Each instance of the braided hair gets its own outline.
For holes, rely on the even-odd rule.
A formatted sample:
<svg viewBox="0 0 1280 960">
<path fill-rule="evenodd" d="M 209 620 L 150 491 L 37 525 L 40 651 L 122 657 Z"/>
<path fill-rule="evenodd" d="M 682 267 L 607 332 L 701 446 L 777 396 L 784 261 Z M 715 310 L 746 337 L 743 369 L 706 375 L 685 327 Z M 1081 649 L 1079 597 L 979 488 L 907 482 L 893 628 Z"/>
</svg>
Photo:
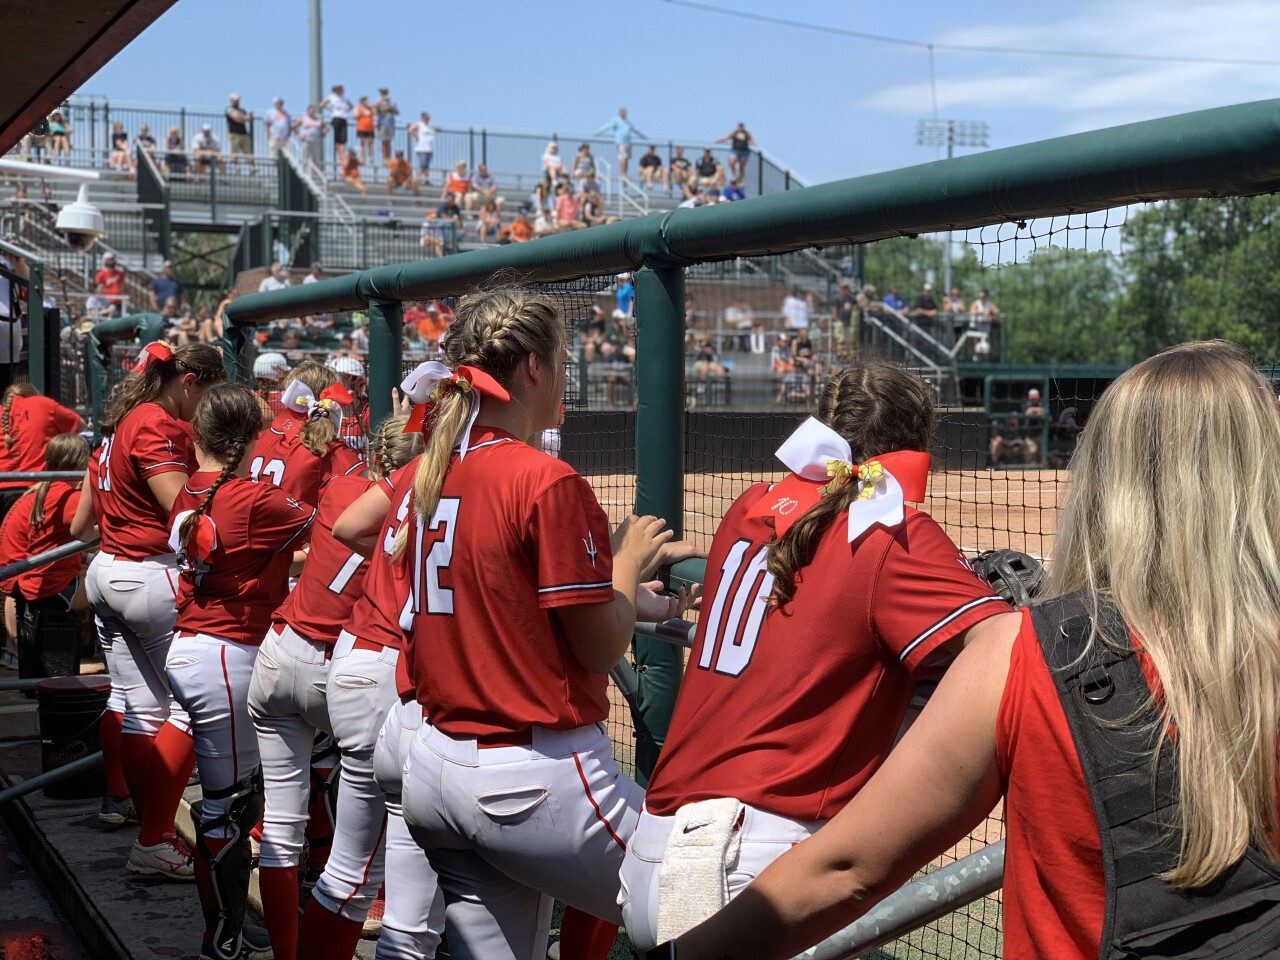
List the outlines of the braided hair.
<svg viewBox="0 0 1280 960">
<path fill-rule="evenodd" d="M 934 424 L 935 401 L 926 383 L 903 367 L 877 358 L 857 359 L 833 375 L 824 388 L 816 417 L 850 443 L 852 463 L 858 464 L 873 456 L 900 450 L 927 451 Z M 820 538 L 835 519 L 846 511 L 860 490 L 857 483 L 849 482 L 809 507 L 770 548 L 766 568 L 775 577 L 770 605 L 783 608 L 793 598 L 801 570 L 813 560 Z"/>
<path fill-rule="evenodd" d="M 143 369 L 129 373 L 110 393 L 100 425 L 103 436 L 111 436 L 128 413 L 143 403 L 155 401 L 169 382 L 188 373 L 193 374 L 198 384 L 213 384 L 225 381 L 226 373 L 221 354 L 212 346 L 202 343 L 192 343 L 177 349 L 169 359 L 152 359 Z"/>
<path fill-rule="evenodd" d="M 261 409 L 257 398 L 250 388 L 238 383 L 222 383 L 211 387 L 202 397 L 191 420 L 192 435 L 199 448 L 222 464 L 222 469 L 196 510 L 184 518 L 179 528 L 180 553 L 185 557 L 188 551 L 189 542 L 201 517 L 208 513 L 217 490 L 235 474 L 263 425 Z"/>
<path fill-rule="evenodd" d="M 549 363 L 556 363 L 565 341 L 565 326 L 552 300 L 521 288 L 495 288 L 476 292 L 460 300 L 444 344 L 445 362 L 452 370 L 461 365 L 474 366 L 507 387 L 519 364 L 531 353 Z M 471 396 L 455 389 L 444 394 L 435 407 L 429 437 L 415 474 L 413 502 L 420 518 L 433 516 L 454 449 L 470 415 Z M 405 556 L 408 540 L 408 524 L 400 525 L 392 555 L 399 561 Z"/>
<path fill-rule="evenodd" d="M 11 413 L 14 398 L 19 396 L 24 397 L 38 396 L 38 391 L 31 383 L 14 383 L 6 388 L 0 402 L 0 437 L 6 450 L 11 448 L 13 440 L 11 433 Z"/>
<path fill-rule="evenodd" d="M 384 479 L 406 464 L 423 451 L 423 435 L 417 432 L 404 432 L 409 417 L 399 415 L 386 418 L 374 429 L 369 446 L 369 472 L 377 479 Z"/>
<path fill-rule="evenodd" d="M 81 435 L 73 433 L 55 435 L 51 438 L 46 449 L 45 460 L 45 469 L 49 471 L 81 471 L 85 469 L 90 455 L 89 445 Z M 51 481 L 43 481 L 30 488 L 35 496 L 29 516 L 30 527 L 34 530 L 45 518 L 44 507 Z"/>
</svg>

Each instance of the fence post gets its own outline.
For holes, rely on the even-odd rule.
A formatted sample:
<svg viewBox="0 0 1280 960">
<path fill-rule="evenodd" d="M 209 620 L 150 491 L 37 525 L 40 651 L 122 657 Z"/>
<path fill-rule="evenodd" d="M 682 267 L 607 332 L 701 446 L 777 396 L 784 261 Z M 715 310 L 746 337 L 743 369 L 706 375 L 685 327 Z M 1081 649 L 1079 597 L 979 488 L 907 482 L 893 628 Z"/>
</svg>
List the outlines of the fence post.
<svg viewBox="0 0 1280 960">
<path fill-rule="evenodd" d="M 207 166 L 209 170 L 211 222 L 216 224 L 218 220 L 217 213 L 217 162 L 212 158 Z"/>
<path fill-rule="evenodd" d="M 638 334 L 636 368 L 639 401 L 636 414 L 637 514 L 664 517 L 679 538 L 682 534 L 683 519 L 684 393 L 684 277 L 682 269 L 663 266 L 645 267 L 636 273 L 636 318 Z M 646 784 L 668 729 L 684 666 L 682 649 L 655 639 L 637 636 L 634 645 L 639 682 L 636 764 L 637 779 Z"/>
<path fill-rule="evenodd" d="M 49 369 L 48 356 L 50 350 L 57 352 L 59 345 L 58 330 L 55 325 L 52 342 L 47 337 L 48 325 L 46 321 L 44 307 L 43 264 L 34 261 L 29 264 L 28 282 L 27 321 L 29 342 L 28 349 L 28 376 L 32 384 L 45 396 L 50 396 L 50 385 L 46 375 Z"/>
<path fill-rule="evenodd" d="M 487 128 L 482 128 L 481 133 L 481 156 L 482 160 L 487 166 Z"/>
<path fill-rule="evenodd" d="M 103 127 L 105 136 L 104 139 L 104 151 L 107 151 L 111 146 L 111 125 L 109 107 L 109 101 L 104 101 L 103 108 Z"/>
<path fill-rule="evenodd" d="M 475 131 L 473 126 L 469 131 L 468 169 L 474 174 L 476 168 L 475 159 Z"/>
<path fill-rule="evenodd" d="M 758 151 L 756 155 L 757 159 L 758 185 L 758 196 L 764 196 L 764 177 L 765 159 L 763 153 Z"/>
<path fill-rule="evenodd" d="M 91 101 L 89 107 L 90 117 L 89 122 L 90 146 L 91 152 L 96 146 L 96 104 Z"/>
<path fill-rule="evenodd" d="M 393 412 L 392 406 L 391 387 L 398 387 L 403 378 L 402 365 L 402 306 L 399 300 L 370 300 L 368 307 L 369 342 L 368 367 L 369 384 L 370 424 L 375 425 Z"/>
</svg>

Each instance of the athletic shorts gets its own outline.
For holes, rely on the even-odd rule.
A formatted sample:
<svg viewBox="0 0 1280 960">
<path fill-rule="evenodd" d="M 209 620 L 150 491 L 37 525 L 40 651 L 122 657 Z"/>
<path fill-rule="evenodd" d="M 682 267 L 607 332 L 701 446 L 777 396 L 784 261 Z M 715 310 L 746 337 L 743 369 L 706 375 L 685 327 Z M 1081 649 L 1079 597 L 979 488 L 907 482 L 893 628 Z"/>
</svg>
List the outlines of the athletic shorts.
<svg viewBox="0 0 1280 960">
<path fill-rule="evenodd" d="M 377 132 L 379 141 L 389 141 L 393 140 L 395 133 L 395 127 L 392 125 L 387 125 L 378 128 Z"/>
<path fill-rule="evenodd" d="M 250 134 L 240 134 L 234 133 L 229 135 L 230 152 L 233 154 L 252 154 L 252 139 Z"/>
<path fill-rule="evenodd" d="M 347 142 L 347 119 L 339 117 L 333 117 L 331 122 L 335 145 L 345 145 Z"/>
<path fill-rule="evenodd" d="M 417 169 L 422 172 L 428 172 L 430 168 L 433 156 L 433 152 L 427 151 L 415 151 L 415 157 L 417 161 Z"/>
<path fill-rule="evenodd" d="M 617 144 L 617 155 L 620 160 L 629 160 L 631 156 L 631 144 Z"/>
<path fill-rule="evenodd" d="M 372 140 L 375 135 L 373 131 L 363 131 L 357 130 L 357 138 L 367 140 Z"/>
</svg>

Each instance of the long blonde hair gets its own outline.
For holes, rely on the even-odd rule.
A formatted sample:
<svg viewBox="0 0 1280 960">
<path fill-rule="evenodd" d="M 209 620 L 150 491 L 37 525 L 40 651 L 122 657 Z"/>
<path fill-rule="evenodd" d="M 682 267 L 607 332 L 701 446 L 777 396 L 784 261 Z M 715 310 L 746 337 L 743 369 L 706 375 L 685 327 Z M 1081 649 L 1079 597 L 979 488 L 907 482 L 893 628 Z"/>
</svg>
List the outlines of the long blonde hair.
<svg viewBox="0 0 1280 960">
<path fill-rule="evenodd" d="M 1280 854 L 1268 837 L 1277 815 L 1277 742 L 1280 735 L 1280 458 L 1280 422 L 1272 387 L 1253 370 L 1245 353 L 1233 344 L 1216 341 L 1173 347 L 1129 370 L 1106 391 L 1091 417 L 1073 461 L 1071 490 L 1061 518 L 1052 561 L 1053 593 L 1085 592 L 1088 603 L 1108 599 L 1142 643 L 1160 677 L 1162 717 L 1177 733 L 1160 747 L 1177 751 L 1182 837 L 1178 864 L 1162 877 L 1180 890 L 1200 888 L 1217 879 L 1251 847 L 1280 863 Z"/>
<path fill-rule="evenodd" d="M 519 363 L 531 353 L 550 363 L 558 362 L 566 338 L 565 325 L 551 300 L 519 288 L 497 288 L 473 293 L 460 301 L 444 343 L 445 363 L 453 369 L 462 364 L 477 367 L 506 387 Z M 470 414 L 471 395 L 454 389 L 446 393 L 436 405 L 426 446 L 415 473 L 413 502 L 418 515 L 426 519 L 434 514 L 453 451 Z M 392 557 L 401 561 L 406 551 L 409 524 L 400 525 Z"/>
<path fill-rule="evenodd" d="M 291 383 L 297 380 L 305 384 L 318 399 L 323 390 L 340 383 L 340 377 L 325 365 L 316 361 L 307 360 L 300 363 L 289 372 L 281 383 L 281 391 L 286 390 Z M 314 456 L 323 457 L 338 436 L 338 428 L 328 416 L 307 419 L 298 430 L 298 441 Z"/>
</svg>

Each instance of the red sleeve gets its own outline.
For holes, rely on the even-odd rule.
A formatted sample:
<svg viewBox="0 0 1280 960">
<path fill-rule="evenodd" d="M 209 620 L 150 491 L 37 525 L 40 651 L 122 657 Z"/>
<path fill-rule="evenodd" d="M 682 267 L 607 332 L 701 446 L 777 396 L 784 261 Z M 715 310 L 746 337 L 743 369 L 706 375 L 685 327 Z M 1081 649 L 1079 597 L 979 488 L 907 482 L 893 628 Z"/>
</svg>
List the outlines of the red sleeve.
<svg viewBox="0 0 1280 960">
<path fill-rule="evenodd" d="M 29 519 L 31 504 L 30 496 L 23 496 L 10 509 L 0 529 L 0 566 L 14 563 L 26 558 L 29 554 L 31 530 Z M 17 590 L 17 576 L 0 582 L 0 592 L 11 594 Z"/>
<path fill-rule="evenodd" d="M 56 519 L 58 529 L 67 531 L 68 536 L 82 493 L 78 490 L 72 490 L 64 501 L 59 515 Z"/>
<path fill-rule="evenodd" d="M 139 425 L 130 454 L 137 465 L 138 474 L 144 479 L 172 472 L 189 473 L 189 435 L 181 422 L 167 417 L 155 417 Z"/>
<path fill-rule="evenodd" d="M 330 476 L 337 476 L 357 474 L 366 468 L 366 463 L 360 456 L 344 443 L 339 441 L 330 448 Z"/>
<path fill-rule="evenodd" d="M 250 528 L 257 539 L 281 552 L 303 542 L 303 536 L 308 529 L 316 514 L 315 509 L 289 496 L 272 484 L 255 484 L 259 491 L 252 508 Z"/>
<path fill-rule="evenodd" d="M 50 413 L 52 422 L 57 429 L 56 433 L 69 433 L 76 432 L 80 426 L 82 420 L 77 413 L 51 400 L 51 407 Z"/>
<path fill-rule="evenodd" d="M 959 549 L 927 514 L 911 511 L 903 525 L 893 532 L 879 569 L 873 591 L 870 617 L 872 630 L 887 653 L 901 661 L 914 678 L 925 675 L 921 665 L 938 647 L 990 616 L 1010 611 L 1010 607 L 990 590 L 989 586 L 975 575 Z"/>
<path fill-rule="evenodd" d="M 531 509 L 528 532 L 536 552 L 539 603 L 542 608 L 607 602 L 613 599 L 612 566 L 609 522 L 590 487 L 583 478 L 575 474 L 562 477 L 551 484 L 536 498 Z"/>
</svg>

